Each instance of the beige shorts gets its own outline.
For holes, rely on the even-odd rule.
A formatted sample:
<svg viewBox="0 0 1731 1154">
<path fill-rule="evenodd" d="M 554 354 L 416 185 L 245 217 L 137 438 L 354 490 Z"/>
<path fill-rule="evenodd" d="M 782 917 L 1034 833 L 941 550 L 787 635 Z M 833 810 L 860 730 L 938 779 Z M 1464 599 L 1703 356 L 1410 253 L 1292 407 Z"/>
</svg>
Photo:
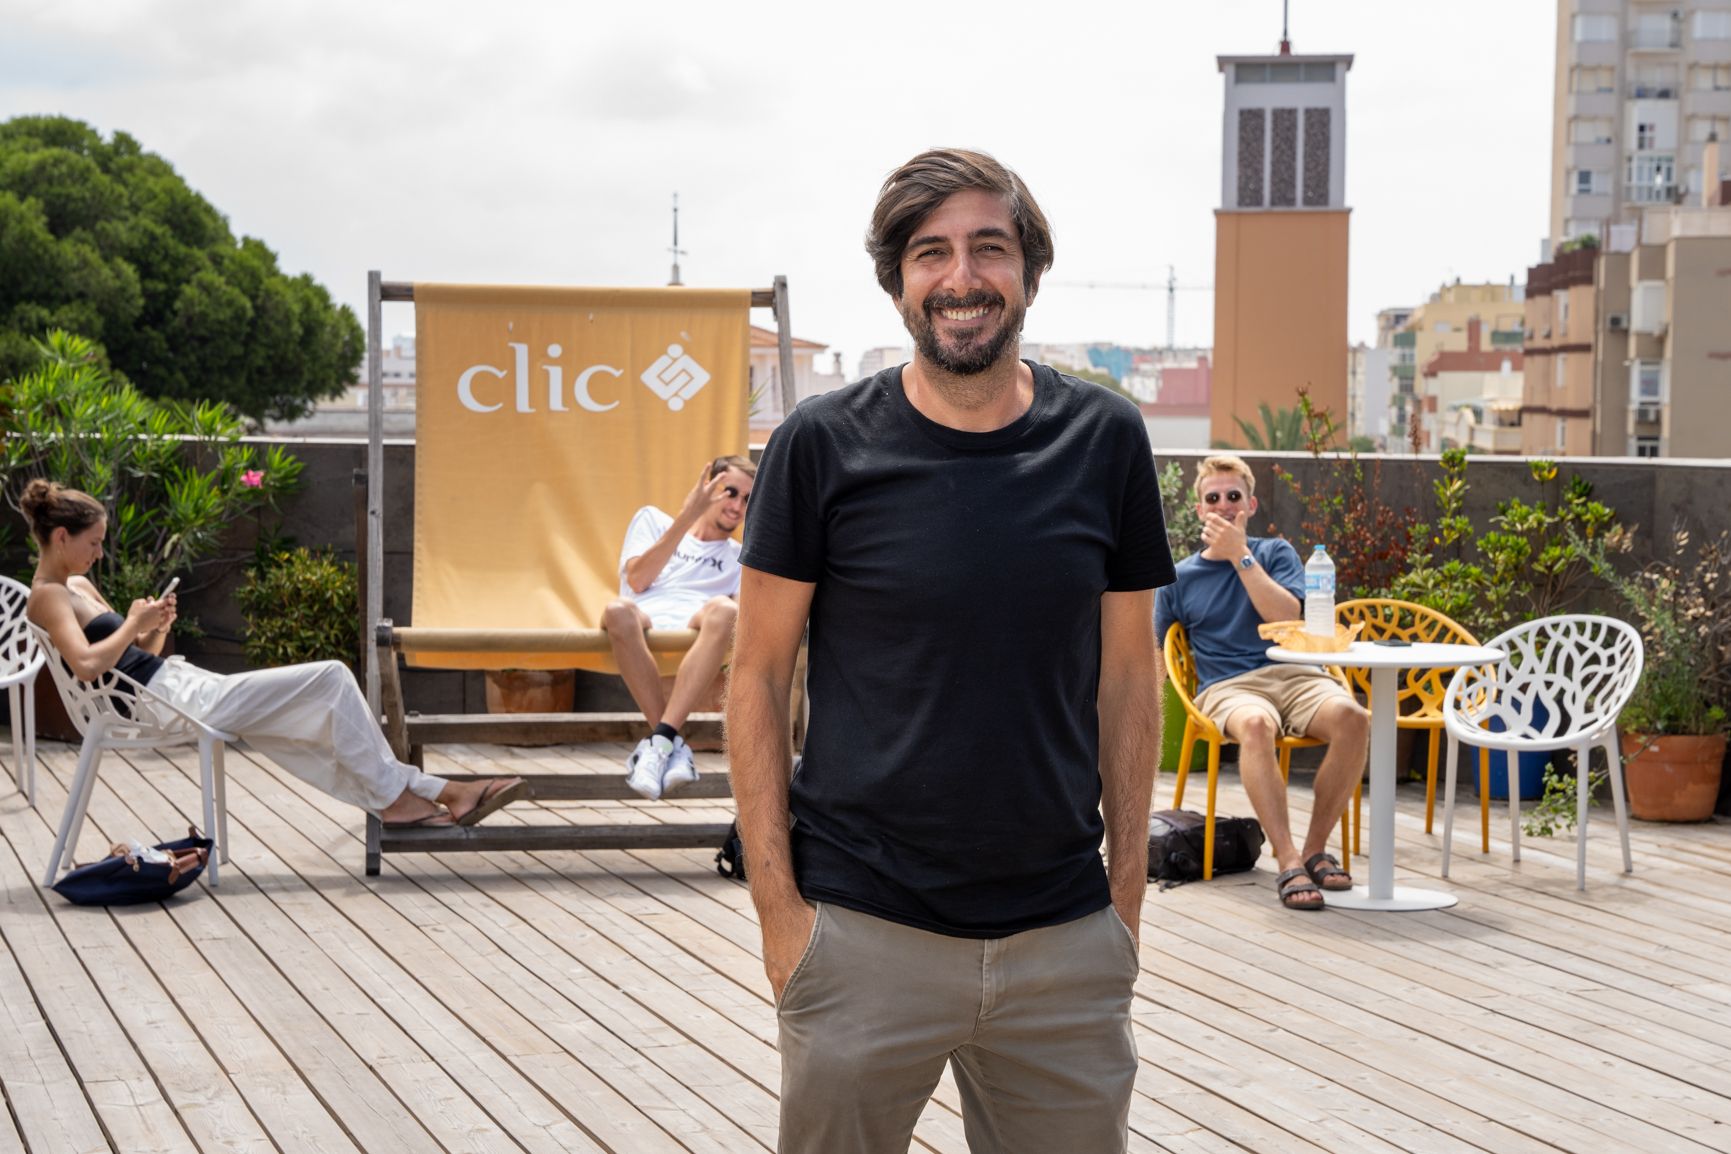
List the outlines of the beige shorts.
<svg viewBox="0 0 1731 1154">
<path fill-rule="evenodd" d="M 1269 715 L 1286 734 L 1292 736 L 1305 736 L 1319 708 L 1330 700 L 1354 700 L 1345 688 L 1321 667 L 1275 663 L 1211 684 L 1196 697 L 1196 708 L 1224 733 L 1227 719 L 1240 708 L 1256 708 Z"/>
</svg>

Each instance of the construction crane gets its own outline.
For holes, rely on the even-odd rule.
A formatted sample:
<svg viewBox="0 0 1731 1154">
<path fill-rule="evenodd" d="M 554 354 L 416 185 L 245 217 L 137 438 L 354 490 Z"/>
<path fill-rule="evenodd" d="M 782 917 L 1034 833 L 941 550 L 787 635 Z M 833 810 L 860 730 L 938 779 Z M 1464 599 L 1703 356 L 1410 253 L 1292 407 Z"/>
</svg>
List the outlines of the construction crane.
<svg viewBox="0 0 1731 1154">
<path fill-rule="evenodd" d="M 1178 285 L 1174 266 L 1168 265 L 1168 275 L 1166 283 L 1093 281 L 1054 282 L 1054 286 L 1095 290 L 1141 291 L 1164 291 L 1167 296 L 1166 336 L 1166 351 L 1171 352 L 1175 347 L 1176 293 L 1186 291 L 1212 291 L 1213 285 Z"/>
</svg>

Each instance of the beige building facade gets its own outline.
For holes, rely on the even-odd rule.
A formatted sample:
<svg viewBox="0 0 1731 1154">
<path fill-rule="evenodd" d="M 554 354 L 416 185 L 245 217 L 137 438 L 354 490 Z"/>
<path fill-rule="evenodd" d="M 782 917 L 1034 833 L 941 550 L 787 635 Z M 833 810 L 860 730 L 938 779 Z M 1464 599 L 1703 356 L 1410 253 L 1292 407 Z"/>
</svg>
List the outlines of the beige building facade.
<svg viewBox="0 0 1731 1154">
<path fill-rule="evenodd" d="M 1594 453 L 1598 454 L 1682 458 L 1731 457 L 1731 206 L 1676 207 L 1648 210 L 1636 230 L 1617 230 L 1611 249 L 1596 261 L 1597 349 Z"/>
<path fill-rule="evenodd" d="M 1469 347 L 1469 332 L 1474 324 L 1478 325 L 1477 349 L 1521 353 L 1523 345 L 1524 289 L 1511 278 L 1509 282 L 1452 283 L 1440 286 L 1424 303 L 1409 311 L 1396 333 L 1398 354 L 1393 370 L 1397 376 L 1397 388 L 1391 398 L 1390 430 L 1398 430 L 1402 446 L 1410 448 L 1410 431 L 1415 414 L 1422 425 L 1426 415 L 1437 413 L 1437 397 L 1427 391 L 1423 370 L 1441 353 L 1465 353 Z M 1435 442 L 1434 421 L 1428 434 L 1421 433 L 1421 444 Z"/>
<path fill-rule="evenodd" d="M 1567 239 L 1591 234 L 1606 242 L 1611 224 L 1634 222 L 1643 207 L 1693 201 L 1717 174 L 1705 172 L 1703 153 L 1708 139 L 1731 140 L 1731 0 L 1558 0 L 1557 12 L 1550 230 L 1552 252 Z"/>
<path fill-rule="evenodd" d="M 1593 455 L 1595 449 L 1592 432 L 1595 374 L 1594 350 L 1596 293 L 1594 279 L 1596 249 L 1584 247 L 1570 251 L 1528 270 L 1525 305 L 1526 338 L 1521 416 L 1521 453 L 1541 457 Z"/>
</svg>

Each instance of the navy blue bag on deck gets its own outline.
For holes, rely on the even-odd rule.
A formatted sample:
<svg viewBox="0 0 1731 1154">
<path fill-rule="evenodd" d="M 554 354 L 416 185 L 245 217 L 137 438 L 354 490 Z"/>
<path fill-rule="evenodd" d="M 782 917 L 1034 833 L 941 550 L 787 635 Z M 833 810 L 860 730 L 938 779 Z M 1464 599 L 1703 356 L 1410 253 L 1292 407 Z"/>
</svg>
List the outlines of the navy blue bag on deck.
<svg viewBox="0 0 1731 1154">
<path fill-rule="evenodd" d="M 204 871 L 214 841 L 201 836 L 195 828 L 189 828 L 189 837 L 153 846 L 168 856 L 167 862 L 151 862 L 133 855 L 125 845 L 115 844 L 110 857 L 70 870 L 52 888 L 73 903 L 84 905 L 126 905 L 162 901 L 190 885 Z"/>
</svg>

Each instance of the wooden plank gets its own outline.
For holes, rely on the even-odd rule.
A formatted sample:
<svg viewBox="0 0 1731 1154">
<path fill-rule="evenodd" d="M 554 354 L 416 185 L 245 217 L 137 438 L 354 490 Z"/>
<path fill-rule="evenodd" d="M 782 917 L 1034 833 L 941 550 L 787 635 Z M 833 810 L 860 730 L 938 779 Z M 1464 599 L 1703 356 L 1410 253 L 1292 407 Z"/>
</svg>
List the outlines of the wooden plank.
<svg viewBox="0 0 1731 1154">
<path fill-rule="evenodd" d="M 383 829 L 380 846 L 387 853 L 420 852 L 447 852 L 528 851 L 558 849 L 640 849 L 709 847 L 719 848 L 730 827 L 722 823 L 683 823 L 665 826 L 622 825 L 618 824 L 575 827 L 567 825 L 545 826 L 525 826 L 491 822 L 468 827 L 452 826 L 401 830 Z"/>
<path fill-rule="evenodd" d="M 138 1051 L 34 889 L 31 874 L 12 847 L 0 854 L 0 885 L 10 899 L 0 906 L 0 930 L 24 984 L 35 998 L 81 1088 L 76 1096 L 87 1099 L 87 1105 L 73 1101 L 73 1091 L 59 1081 L 63 1065 L 51 1058 L 46 1069 L 56 1085 L 45 1092 L 71 1111 L 73 1125 L 84 1131 L 76 1148 L 93 1149 L 85 1120 L 93 1110 L 104 1135 L 123 1150 L 145 1152 L 196 1151 L 195 1144 L 164 1097 L 152 1073 L 152 1066 Z M 35 821 L 34 813 L 9 807 L 6 824 Z M 24 1128 L 32 1149 L 40 1142 L 34 1124 L 59 1122 L 49 1117 Z M 43 798 L 50 794 L 44 774 L 39 774 L 37 786 Z M 36 1030 L 27 1011 L 18 1023 L 26 1030 Z M 27 1053 L 40 1053 L 39 1041 L 26 1041 Z M 46 1147 L 58 1147 L 57 1139 L 47 1138 Z M 98 909 L 87 916 L 106 918 Z"/>
<path fill-rule="evenodd" d="M 404 722 L 408 742 L 413 745 L 434 745 L 454 742 L 539 743 L 637 742 L 650 735 L 652 728 L 640 712 L 595 713 L 505 714 L 408 714 Z M 722 739 L 723 714 L 701 712 L 692 714 L 681 732 L 691 741 L 716 742 Z"/>
<path fill-rule="evenodd" d="M 532 653 L 550 655 L 586 655 L 611 652 L 611 641 L 605 630 L 597 628 L 579 629 L 524 628 L 506 629 L 410 627 L 391 627 L 390 640 L 398 651 L 423 653 L 462 652 Z M 649 650 L 659 653 L 685 652 L 695 643 L 698 633 L 696 629 L 649 629 L 645 633 Z"/>
<path fill-rule="evenodd" d="M 490 859 L 461 874 L 423 858 L 409 858 L 395 869 L 405 870 L 449 905 L 437 913 L 416 915 L 415 921 L 449 927 L 452 911 L 477 910 L 472 924 L 488 934 L 508 934 L 517 958 L 530 951 L 533 986 L 520 986 L 531 994 L 536 1026 L 561 1039 L 569 1053 L 585 1057 L 615 1049 L 622 1039 L 639 1054 L 624 1071 L 596 1071 L 618 1079 L 630 1102 L 644 1102 L 647 1113 L 691 1149 L 706 1149 L 706 1133 L 726 1133 L 716 1113 L 694 1131 L 691 1112 L 666 1098 L 666 1088 L 683 1082 L 706 1097 L 717 1094 L 729 1100 L 742 1093 L 728 1064 L 737 1060 L 737 1046 L 724 1062 L 685 1041 L 665 1023 L 669 1014 L 658 1005 L 646 1009 L 621 990 L 620 976 L 641 971 L 636 964 L 601 965 L 594 952 L 609 952 L 602 939 L 585 926 L 560 927 L 543 912 L 525 920 L 501 916 L 498 893 L 517 893 L 519 886 L 514 870 L 496 872 Z M 291 779 L 281 783 L 307 804 L 338 816 L 344 808 Z M 456 942 L 444 947 L 463 958 L 498 958 L 499 946 Z M 746 1111 L 762 1126 L 762 1110 L 747 1098 Z M 354 869 L 340 850 L 331 858 L 339 869 Z M 470 885 L 478 879 L 494 882 L 479 894 Z M 395 903 L 403 889 L 395 888 L 383 895 Z M 309 816 L 293 823 L 300 828 L 318 820 Z M 637 1149 L 641 1143 L 626 1142 L 615 1149 Z M 729 1109 L 728 1118 L 737 1118 L 740 1109 Z M 744 1149 L 739 1144 L 719 1149 Z"/>
<path fill-rule="evenodd" d="M 611 772 L 605 774 L 589 773 L 527 775 L 529 799 L 535 801 L 605 800 L 636 801 L 641 797 L 629 788 L 622 774 Z M 725 771 L 715 772 L 700 769 L 699 779 L 665 796 L 663 801 L 731 798 L 730 778 Z M 440 772 L 436 775 L 448 781 L 461 782 L 495 780 L 498 774 Z"/>
<path fill-rule="evenodd" d="M 82 1154 L 109 1149 L 101 1126 L 55 1036 L 56 1026 L 50 1022 L 10 949 L 0 949 L 0 1085 L 23 1139 L 36 1154 Z M 26 894 L 6 886 L 5 905 L 23 904 Z"/>
<path fill-rule="evenodd" d="M 174 912 L 182 902 L 195 900 L 202 891 L 196 889 L 168 904 L 118 908 L 109 913 L 143 969 L 161 983 L 224 1076 L 233 1084 L 278 1149 L 323 1154 L 351 1154 L 356 1148 L 308 1086 L 177 925 Z M 96 792 L 90 813 L 92 823 L 114 829 L 172 828 L 181 818 L 123 762 L 104 770 L 130 782 Z M 184 1090 L 194 1100 L 190 1108 L 180 1096 L 180 1086 L 164 1081 L 172 1100 L 183 1116 L 202 1108 L 204 1098 L 220 1091 L 211 1085 L 201 1092 L 195 1079 Z M 73 759 L 62 753 L 56 763 L 60 775 L 53 782 L 57 805 L 62 799 L 60 780 L 69 780 Z M 44 857 L 51 837 L 45 829 L 40 839 Z M 123 793 L 133 807 L 123 808 L 117 797 Z M 68 911 L 93 923 L 86 911 Z M 226 1141 L 212 1147 L 226 1150 Z"/>
<path fill-rule="evenodd" d="M 384 301 L 403 302 L 412 302 L 414 298 L 414 282 L 388 282 L 381 282 L 380 299 Z M 775 300 L 775 289 L 751 289 L 750 300 L 751 308 L 773 308 Z"/>
</svg>

